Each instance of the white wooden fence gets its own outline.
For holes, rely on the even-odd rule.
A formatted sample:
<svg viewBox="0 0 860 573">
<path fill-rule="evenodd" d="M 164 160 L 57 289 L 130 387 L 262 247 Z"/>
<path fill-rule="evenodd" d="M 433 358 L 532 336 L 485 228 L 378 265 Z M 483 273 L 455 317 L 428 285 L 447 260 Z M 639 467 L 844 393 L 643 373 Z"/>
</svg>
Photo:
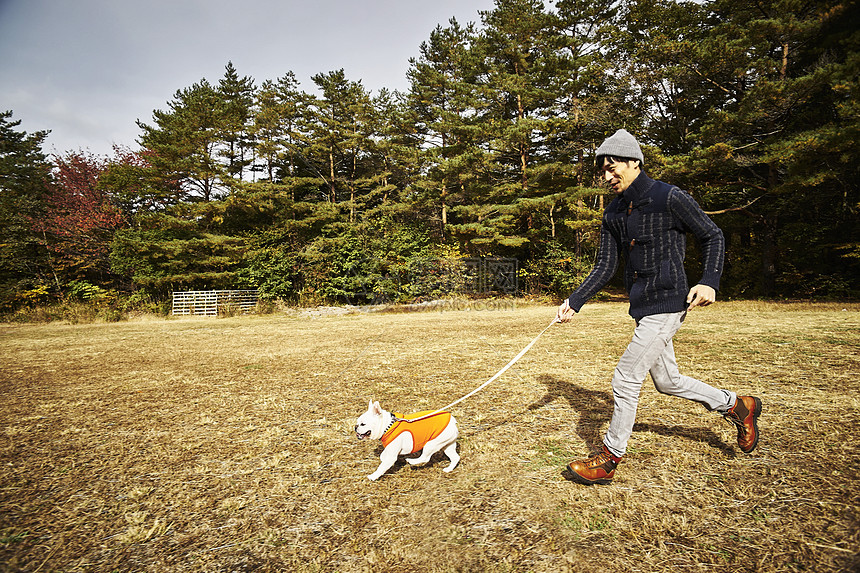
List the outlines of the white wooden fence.
<svg viewBox="0 0 860 573">
<path fill-rule="evenodd" d="M 172 315 L 194 315 L 217 316 L 220 311 L 225 312 L 237 309 L 243 313 L 251 312 L 256 306 L 258 299 L 258 290 L 211 290 L 209 291 L 190 291 L 173 293 L 172 310 Z"/>
</svg>

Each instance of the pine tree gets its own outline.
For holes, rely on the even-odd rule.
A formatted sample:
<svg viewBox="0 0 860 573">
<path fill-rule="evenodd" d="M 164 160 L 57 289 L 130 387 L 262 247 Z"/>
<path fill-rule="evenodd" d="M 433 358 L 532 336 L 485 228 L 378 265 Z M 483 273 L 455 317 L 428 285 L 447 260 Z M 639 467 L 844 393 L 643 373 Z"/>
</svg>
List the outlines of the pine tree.
<svg viewBox="0 0 860 573">
<path fill-rule="evenodd" d="M 222 141 L 224 126 L 221 110 L 222 99 L 217 89 L 204 79 L 188 88 L 178 90 L 168 105 L 170 111 L 154 110 L 153 115 L 154 125 L 148 125 L 138 120 L 138 125 L 143 132 L 139 141 L 144 148 L 154 176 L 165 180 L 176 180 L 186 193 L 207 202 L 228 192 L 224 182 L 229 175 L 218 157 L 218 148 Z"/>
<path fill-rule="evenodd" d="M 313 75 L 312 79 L 321 91 L 322 97 L 316 98 L 311 106 L 313 122 L 311 129 L 308 153 L 325 169 L 322 173 L 328 187 L 328 201 L 336 204 L 344 191 L 349 197 L 350 220 L 354 219 L 356 193 L 363 177 L 360 165 L 368 150 L 373 109 L 370 96 L 359 82 L 348 81 L 342 69 L 324 74 Z"/>
<path fill-rule="evenodd" d="M 204 232 L 192 222 L 165 214 L 149 215 L 133 229 L 120 230 L 114 235 L 110 256 L 112 272 L 128 281 L 130 288 L 142 290 L 157 298 L 164 299 L 174 290 L 202 290 L 235 288 L 239 281 L 239 272 L 242 268 L 246 242 L 241 238 Z"/>
<path fill-rule="evenodd" d="M 482 13 L 484 29 L 476 45 L 481 61 L 478 114 L 481 120 L 483 146 L 489 159 L 486 193 L 471 205 L 459 210 L 472 221 L 457 228 L 471 238 L 471 243 L 493 247 L 528 247 L 508 252 L 528 256 L 546 240 L 558 238 L 560 213 L 567 212 L 571 200 L 595 191 L 572 176 L 570 147 L 582 149 L 581 135 L 577 131 L 583 98 L 595 76 L 584 73 L 585 57 L 575 51 L 577 47 L 565 33 L 573 25 L 536 0 L 497 0 L 495 10 Z M 580 155 L 577 167 L 581 170 L 583 162 Z"/>
<path fill-rule="evenodd" d="M 407 106 L 406 99 L 402 94 L 382 89 L 373 99 L 373 133 L 371 139 L 371 169 L 368 175 L 372 179 L 371 188 L 364 207 L 391 206 L 401 201 L 400 191 L 405 190 L 420 177 L 420 165 L 416 158 L 420 152 L 421 140 L 413 120 L 414 116 Z"/>
<path fill-rule="evenodd" d="M 265 163 L 266 178 L 273 182 L 279 179 L 295 177 L 299 176 L 300 151 L 302 118 L 308 114 L 306 110 L 308 97 L 298 89 L 298 82 L 292 71 L 275 81 L 265 80 L 257 95 L 257 100 L 253 131 L 258 155 Z"/>
<path fill-rule="evenodd" d="M 219 107 L 220 123 L 220 136 L 222 148 L 218 154 L 226 159 L 226 172 L 231 178 L 243 180 L 246 169 L 253 164 L 253 135 L 252 124 L 256 91 L 253 79 L 247 76 L 240 79 L 232 62 L 228 62 L 224 77 L 219 81 L 218 90 L 221 100 Z"/>
<path fill-rule="evenodd" d="M 472 49 L 476 36 L 474 24 L 462 26 L 454 19 L 450 19 L 448 28 L 437 26 L 427 41 L 420 44 L 420 58 L 410 60 L 410 67 L 407 73 L 410 80 L 410 91 L 407 97 L 407 105 L 414 116 L 418 135 L 423 139 L 424 153 L 420 154 L 421 169 L 429 174 L 416 184 L 419 192 L 415 202 L 417 208 L 429 210 L 425 217 L 437 225 L 439 237 L 444 241 L 447 237 L 451 209 L 471 202 L 470 195 L 475 192 L 483 154 L 477 145 L 475 136 L 477 119 L 476 83 L 478 70 L 477 53 Z"/>
<path fill-rule="evenodd" d="M 662 53 L 663 73 L 654 78 L 660 85 L 645 82 L 643 90 L 654 92 L 659 87 L 676 98 L 691 97 L 701 103 L 687 106 L 677 122 L 690 126 L 673 148 L 677 155 L 668 158 L 666 173 L 674 182 L 691 190 L 717 215 L 730 239 L 729 283 L 739 292 L 773 295 L 779 292 L 807 295 L 824 292 L 847 292 L 849 286 L 834 269 L 853 264 L 851 238 L 858 232 L 850 214 L 858 197 L 855 162 L 841 159 L 856 151 L 857 116 L 845 95 L 857 90 L 856 68 L 857 32 L 845 23 L 858 9 L 845 2 L 798 3 L 791 0 L 773 0 L 766 2 L 717 1 L 697 8 L 671 3 L 651 7 L 650 22 L 638 21 L 636 27 L 647 31 L 647 41 L 638 40 L 629 60 L 654 62 L 653 54 Z M 655 134 L 666 138 L 665 122 L 655 121 Z M 677 117 L 680 111 L 663 106 L 668 117 Z M 642 83 L 648 75 L 638 75 Z"/>
<path fill-rule="evenodd" d="M 10 309 L 27 300 L 21 297 L 24 292 L 39 287 L 44 290 L 57 283 L 55 277 L 51 275 L 46 252 L 40 245 L 40 236 L 32 230 L 30 222 L 44 213 L 44 201 L 51 178 L 51 166 L 42 150 L 48 131 L 40 131 L 29 134 L 25 131 L 17 131 L 21 120 L 12 120 L 12 111 L 0 112 L 0 309 Z"/>
<path fill-rule="evenodd" d="M 617 3 L 596 3 L 589 0 L 560 0 L 556 5 L 555 31 L 561 80 L 556 101 L 559 115 L 550 119 L 551 129 L 547 136 L 547 146 L 555 150 L 555 165 L 549 166 L 568 175 L 565 192 L 549 206 L 560 211 L 564 228 L 574 235 L 565 242 L 573 244 L 569 251 L 575 267 L 587 270 L 590 266 L 590 254 L 597 248 L 598 232 L 605 203 L 606 191 L 602 184 L 594 162 L 594 152 L 602 141 L 620 127 L 634 128 L 638 125 L 635 112 L 631 110 L 628 86 L 618 80 L 617 59 L 613 57 L 613 38 L 618 28 Z"/>
</svg>

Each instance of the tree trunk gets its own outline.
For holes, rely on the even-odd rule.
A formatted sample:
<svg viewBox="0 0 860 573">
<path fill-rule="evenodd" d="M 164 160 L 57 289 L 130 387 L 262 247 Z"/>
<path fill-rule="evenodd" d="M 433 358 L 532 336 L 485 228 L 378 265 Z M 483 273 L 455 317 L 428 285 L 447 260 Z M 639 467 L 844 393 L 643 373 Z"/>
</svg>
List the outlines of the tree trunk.
<svg viewBox="0 0 860 573">
<path fill-rule="evenodd" d="M 441 184 L 442 186 L 440 197 L 441 237 L 442 242 L 445 242 L 447 229 L 448 220 L 447 216 L 448 212 L 447 206 L 448 186 L 448 178 L 443 176 Z"/>
<path fill-rule="evenodd" d="M 334 163 L 333 150 L 330 149 L 329 155 L 330 167 L 330 200 L 332 203 L 336 203 L 335 173 L 334 167 Z"/>
<path fill-rule="evenodd" d="M 357 171 L 357 154 L 353 154 L 352 172 L 350 178 L 350 182 L 349 186 L 350 192 L 350 216 L 349 220 L 352 224 L 355 220 L 355 179 Z"/>
<path fill-rule="evenodd" d="M 776 291 L 776 269 L 777 247 L 776 243 L 777 225 L 777 218 L 775 215 L 771 217 L 765 216 L 762 220 L 762 227 L 763 231 L 762 242 L 762 264 L 761 291 L 764 296 L 773 296 Z"/>
<path fill-rule="evenodd" d="M 578 164 L 579 168 L 576 176 L 577 184 L 580 188 L 583 186 L 584 178 L 583 169 L 584 171 L 584 152 L 582 148 L 579 148 L 577 154 Z M 583 232 L 581 229 L 577 229 L 575 233 L 575 255 L 578 260 L 582 256 Z M 584 201 L 580 196 L 577 200 L 577 206 L 581 208 L 584 207 Z M 577 107 L 576 112 L 577 120 L 579 111 Z"/>
<path fill-rule="evenodd" d="M 527 142 L 520 144 L 521 183 L 524 196 L 528 188 L 527 169 L 529 155 L 529 147 Z M 518 117 L 519 122 L 524 120 L 525 112 L 521 95 L 517 93 Z"/>
</svg>

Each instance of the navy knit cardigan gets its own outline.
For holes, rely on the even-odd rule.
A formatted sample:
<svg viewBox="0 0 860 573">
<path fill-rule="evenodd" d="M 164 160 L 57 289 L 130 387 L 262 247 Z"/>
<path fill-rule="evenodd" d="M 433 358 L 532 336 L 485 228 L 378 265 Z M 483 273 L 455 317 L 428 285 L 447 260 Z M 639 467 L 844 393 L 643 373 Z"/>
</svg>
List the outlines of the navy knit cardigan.
<svg viewBox="0 0 860 573">
<path fill-rule="evenodd" d="M 602 223 L 599 249 L 594 268 L 579 288 L 570 295 L 569 304 L 576 312 L 613 277 L 621 258 L 625 258 L 624 283 L 629 295 L 630 306 L 629 313 L 636 321 L 648 315 L 684 311 L 687 307 L 686 299 L 689 289 L 683 264 L 686 250 L 686 233 L 691 232 L 700 242 L 703 261 L 703 274 L 700 283 L 718 290 L 723 267 L 725 244 L 722 232 L 689 194 L 676 187 L 652 179 L 642 172 L 624 192 L 615 198 L 605 210 Z"/>
</svg>

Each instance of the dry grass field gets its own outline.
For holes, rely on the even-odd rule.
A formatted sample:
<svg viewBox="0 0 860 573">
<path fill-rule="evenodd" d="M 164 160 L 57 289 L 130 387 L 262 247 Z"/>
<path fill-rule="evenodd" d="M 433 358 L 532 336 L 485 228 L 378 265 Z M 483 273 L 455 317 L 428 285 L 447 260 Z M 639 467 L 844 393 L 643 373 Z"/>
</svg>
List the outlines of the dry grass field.
<svg viewBox="0 0 860 573">
<path fill-rule="evenodd" d="M 633 329 L 624 303 L 590 304 L 569 325 L 554 325 L 516 366 L 486 389 L 453 409 L 460 426 L 461 466 L 447 475 L 443 456 L 418 469 L 401 462 L 374 484 L 364 477 L 376 468 L 381 444 L 356 440 L 352 425 L 372 397 L 391 410 L 412 411 L 442 407 L 487 380 L 551 321 L 553 307 L 521 304 L 422 313 L 288 314 L 212 319 L 141 320 L 109 325 L 0 325 L 0 567 L 4 571 L 51 572 L 106 571 L 331 571 L 414 572 L 853 571 L 860 565 L 860 305 L 728 302 L 692 312 L 675 340 L 681 370 L 714 384 L 763 398 L 760 447 L 750 456 L 737 450 L 734 427 L 695 403 L 662 396 L 646 380 L 631 446 L 611 485 L 586 487 L 563 480 L 563 465 L 597 447 L 611 415 L 610 374 Z"/>
</svg>

